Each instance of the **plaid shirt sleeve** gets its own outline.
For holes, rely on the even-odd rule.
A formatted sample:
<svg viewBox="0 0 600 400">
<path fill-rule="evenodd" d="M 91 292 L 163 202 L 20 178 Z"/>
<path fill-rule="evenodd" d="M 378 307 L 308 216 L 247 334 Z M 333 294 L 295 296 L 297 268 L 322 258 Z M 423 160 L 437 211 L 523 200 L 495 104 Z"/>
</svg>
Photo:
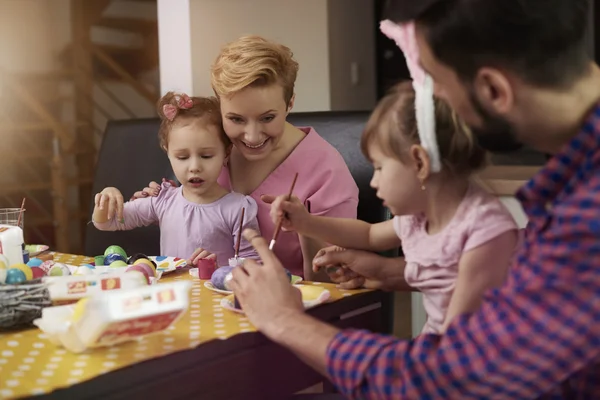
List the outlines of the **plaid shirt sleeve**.
<svg viewBox="0 0 600 400">
<path fill-rule="evenodd" d="M 543 204 L 539 211 L 537 229 L 528 230 L 525 243 L 513 265 L 508 281 L 501 289 L 489 291 L 479 312 L 456 318 L 444 335 L 422 335 L 411 341 L 360 331 L 344 331 L 338 334 L 328 347 L 328 372 L 332 381 L 344 394 L 354 398 L 384 399 L 389 398 L 433 399 L 464 398 L 536 398 L 546 395 L 561 397 L 562 383 L 569 380 L 583 398 L 600 398 L 600 383 L 597 377 L 600 370 L 600 221 L 600 190 L 590 190 L 588 185 L 585 197 L 575 196 L 559 210 L 546 214 Z"/>
</svg>

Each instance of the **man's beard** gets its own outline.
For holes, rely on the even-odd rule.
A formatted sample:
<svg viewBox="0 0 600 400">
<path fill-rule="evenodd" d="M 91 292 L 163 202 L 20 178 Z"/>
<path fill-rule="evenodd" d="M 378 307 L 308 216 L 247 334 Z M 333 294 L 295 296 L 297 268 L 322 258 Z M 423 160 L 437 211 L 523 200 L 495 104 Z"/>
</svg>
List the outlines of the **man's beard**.
<svg viewBox="0 0 600 400">
<path fill-rule="evenodd" d="M 516 131 L 509 122 L 488 112 L 483 106 L 473 91 L 469 89 L 469 96 L 474 109 L 479 115 L 482 121 L 482 126 L 478 128 L 470 127 L 473 134 L 476 139 L 479 146 L 493 153 L 503 153 L 512 152 L 520 149 L 523 145 L 516 137 Z"/>
</svg>

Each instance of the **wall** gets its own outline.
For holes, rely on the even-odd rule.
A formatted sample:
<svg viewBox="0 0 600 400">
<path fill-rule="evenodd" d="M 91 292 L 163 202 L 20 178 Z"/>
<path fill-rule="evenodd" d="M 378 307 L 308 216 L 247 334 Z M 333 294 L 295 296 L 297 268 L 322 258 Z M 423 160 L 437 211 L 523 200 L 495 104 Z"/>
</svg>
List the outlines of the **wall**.
<svg viewBox="0 0 600 400">
<path fill-rule="evenodd" d="M 173 3 L 169 0 L 159 0 L 159 26 L 161 65 L 161 93 L 171 90 L 185 90 L 189 85 L 190 68 L 188 59 L 191 60 L 192 81 L 191 90 L 194 95 L 209 95 L 213 93 L 210 83 L 210 67 L 223 45 L 245 34 L 257 34 L 286 45 L 291 48 L 300 65 L 299 75 L 296 84 L 296 99 L 294 111 L 313 111 L 369 109 L 375 105 L 375 66 L 373 30 L 373 0 L 227 0 L 184 0 Z M 356 86 L 351 84 L 350 65 L 353 61 L 358 64 L 359 82 Z M 187 44 L 186 36 L 188 22 L 190 27 L 191 49 Z M 189 22 L 185 14 L 185 6 L 189 3 Z M 178 9 L 176 17 L 171 7 Z"/>
<path fill-rule="evenodd" d="M 209 95 L 213 93 L 210 83 L 210 68 L 222 45 L 245 34 L 257 34 L 286 45 L 291 48 L 300 66 L 296 89 L 295 111 L 329 110 L 331 106 L 328 62 L 327 19 L 327 2 L 322 0 L 250 0 L 190 0 L 191 33 L 192 43 L 193 87 L 195 95 Z"/>
<path fill-rule="evenodd" d="M 331 110 L 338 110 L 345 111 L 356 110 L 360 111 L 372 109 L 376 102 L 377 89 L 376 66 L 374 14 L 375 11 L 373 1 L 369 0 L 328 0 L 328 7 L 329 71 L 330 81 Z"/>
</svg>

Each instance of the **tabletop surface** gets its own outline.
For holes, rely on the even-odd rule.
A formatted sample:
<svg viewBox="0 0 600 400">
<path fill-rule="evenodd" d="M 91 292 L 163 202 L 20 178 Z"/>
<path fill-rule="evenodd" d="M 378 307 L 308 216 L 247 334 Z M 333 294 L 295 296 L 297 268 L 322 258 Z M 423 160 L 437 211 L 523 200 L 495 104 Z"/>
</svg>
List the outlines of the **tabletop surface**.
<svg viewBox="0 0 600 400">
<path fill-rule="evenodd" d="M 227 339 L 244 332 L 256 331 L 245 316 L 221 308 L 220 301 L 223 296 L 205 288 L 202 281 L 190 277 L 187 270 L 164 275 L 161 281 L 191 280 L 193 284 L 190 294 L 190 307 L 182 318 L 165 332 L 108 348 L 98 349 L 82 354 L 74 354 L 52 344 L 40 330 L 32 329 L 11 333 L 0 334 L 0 399 L 42 394 L 83 382 L 93 378 L 143 361 L 194 348 L 209 341 Z M 55 253 L 55 261 L 73 265 L 79 265 L 94 261 L 89 257 Z M 333 284 L 309 283 L 324 286 L 331 292 L 331 301 L 336 301 L 346 296 L 366 292 L 338 290 Z"/>
</svg>

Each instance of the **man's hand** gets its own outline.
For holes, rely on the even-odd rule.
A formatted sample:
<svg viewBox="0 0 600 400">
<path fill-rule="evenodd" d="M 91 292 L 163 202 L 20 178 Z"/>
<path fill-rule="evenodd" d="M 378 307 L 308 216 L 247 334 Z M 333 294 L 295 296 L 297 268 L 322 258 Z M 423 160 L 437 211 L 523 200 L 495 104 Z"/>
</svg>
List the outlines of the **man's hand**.
<svg viewBox="0 0 600 400">
<path fill-rule="evenodd" d="M 159 194 L 161 189 L 161 185 L 156 182 L 152 181 L 149 185 L 140 191 L 135 192 L 129 201 L 133 201 L 136 199 L 148 197 L 155 197 Z M 174 187 L 178 187 L 177 183 L 172 180 L 167 180 L 166 178 L 162 178 L 162 183 L 166 182 L 170 183 Z"/>
<path fill-rule="evenodd" d="M 319 250 L 313 261 L 313 269 L 317 271 L 325 267 L 331 280 L 339 284 L 342 289 L 355 289 L 361 287 L 371 289 L 394 290 L 410 290 L 404 279 L 404 261 L 398 258 L 386 258 L 370 252 L 359 250 L 347 250 L 336 246 L 332 246 Z"/>
<path fill-rule="evenodd" d="M 242 267 L 233 268 L 230 286 L 248 318 L 255 327 L 273 340 L 277 337 L 281 329 L 284 329 L 286 322 L 304 313 L 304 309 L 300 291 L 291 285 L 282 265 L 273 253 L 269 250 L 267 241 L 256 232 L 252 230 L 245 230 L 244 237 L 254 246 L 264 265 L 259 265 L 257 261 L 250 259 L 245 260 Z"/>
</svg>

